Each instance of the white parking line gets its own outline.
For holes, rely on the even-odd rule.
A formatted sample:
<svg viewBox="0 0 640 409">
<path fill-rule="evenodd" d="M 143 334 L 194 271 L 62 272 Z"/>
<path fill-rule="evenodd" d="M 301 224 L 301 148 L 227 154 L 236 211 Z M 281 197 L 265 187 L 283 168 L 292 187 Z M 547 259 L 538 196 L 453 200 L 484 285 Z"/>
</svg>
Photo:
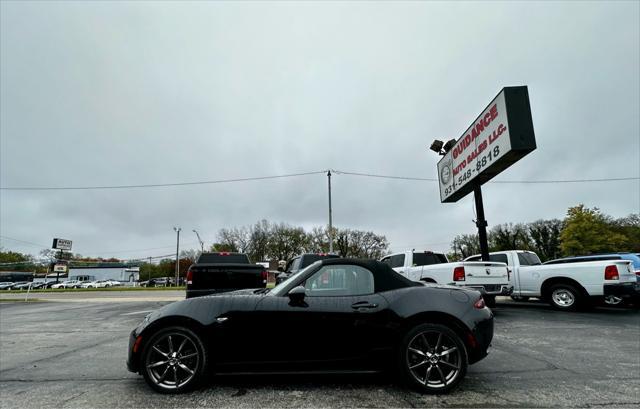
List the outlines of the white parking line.
<svg viewBox="0 0 640 409">
<path fill-rule="evenodd" d="M 125 313 L 119 315 L 123 316 L 133 315 L 146 313 L 153 311 L 151 310 L 145 310 L 141 311 L 138 311 L 126 313 Z"/>
</svg>

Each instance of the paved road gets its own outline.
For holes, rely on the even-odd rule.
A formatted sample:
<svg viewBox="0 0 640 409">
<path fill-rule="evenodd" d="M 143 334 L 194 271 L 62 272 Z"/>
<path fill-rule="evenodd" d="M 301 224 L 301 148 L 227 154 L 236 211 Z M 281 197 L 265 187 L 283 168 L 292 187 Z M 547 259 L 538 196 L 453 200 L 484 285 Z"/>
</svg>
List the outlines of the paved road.
<svg viewBox="0 0 640 409">
<path fill-rule="evenodd" d="M 638 407 L 640 403 L 640 315 L 639 311 L 606 309 L 574 314 L 556 312 L 541 304 L 502 303 L 496 309 L 496 333 L 490 357 L 473 366 L 459 389 L 447 396 L 424 396 L 396 385 L 390 376 L 298 377 L 274 376 L 216 377 L 205 387 L 188 395 L 166 396 L 153 393 L 139 376 L 127 372 L 124 364 L 129 331 L 151 310 L 168 303 L 155 301 L 93 301 L 79 302 L 0 303 L 0 408 L 63 407 L 165 407 L 169 408 L 229 406 L 240 407 L 586 407 Z"/>
</svg>

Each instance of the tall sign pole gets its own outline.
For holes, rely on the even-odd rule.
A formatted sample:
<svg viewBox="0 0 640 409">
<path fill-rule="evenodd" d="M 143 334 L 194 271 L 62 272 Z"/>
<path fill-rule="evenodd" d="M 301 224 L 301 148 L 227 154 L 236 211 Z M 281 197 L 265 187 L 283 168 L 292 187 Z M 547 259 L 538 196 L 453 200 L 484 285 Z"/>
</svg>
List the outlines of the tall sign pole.
<svg viewBox="0 0 640 409">
<path fill-rule="evenodd" d="M 474 196 L 477 216 L 476 225 L 478 229 L 478 235 L 480 244 L 481 254 L 481 261 L 489 261 L 489 253 L 487 235 L 487 231 L 486 229 L 488 224 L 485 219 L 482 195 L 481 186 L 479 185 L 474 188 Z"/>
<path fill-rule="evenodd" d="M 175 276 L 175 286 L 178 286 L 179 276 L 179 240 L 181 228 L 179 227 L 174 227 L 174 232 L 175 230 L 177 234 L 176 255 Z"/>
<path fill-rule="evenodd" d="M 331 172 L 329 169 L 327 173 L 328 181 L 328 190 L 329 212 L 329 253 L 333 253 L 333 240 L 332 217 L 332 209 L 331 186 Z"/>
</svg>

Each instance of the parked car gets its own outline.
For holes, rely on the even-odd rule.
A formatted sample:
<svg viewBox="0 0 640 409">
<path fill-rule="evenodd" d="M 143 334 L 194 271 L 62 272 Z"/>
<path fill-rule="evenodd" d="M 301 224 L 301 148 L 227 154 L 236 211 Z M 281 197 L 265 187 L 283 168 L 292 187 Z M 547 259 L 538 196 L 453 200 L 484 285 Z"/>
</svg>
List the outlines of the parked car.
<svg viewBox="0 0 640 409">
<path fill-rule="evenodd" d="M 147 281 L 144 281 L 140 283 L 141 286 L 146 287 L 164 287 L 170 284 L 170 282 L 169 278 L 165 277 L 160 277 L 162 278 L 153 278 Z"/>
<path fill-rule="evenodd" d="M 510 295 L 513 289 L 509 279 L 509 271 L 505 264 L 501 262 L 468 261 L 450 263 L 444 254 L 427 251 L 420 252 L 412 251 L 407 251 L 386 256 L 381 261 L 411 280 L 439 284 L 448 284 L 472 288 L 481 292 L 488 306 L 493 308 L 497 295 Z"/>
<path fill-rule="evenodd" d="M 170 304 L 148 315 L 130 335 L 127 364 L 129 371 L 141 373 L 151 388 L 161 393 L 179 393 L 195 387 L 210 374 L 259 371 L 300 373 L 312 371 L 335 372 L 381 371 L 396 367 L 405 383 L 425 393 L 448 393 L 463 380 L 468 366 L 484 358 L 493 336 L 493 316 L 478 291 L 452 286 L 430 286 L 406 279 L 384 264 L 373 260 L 326 259 L 317 262 L 272 289 L 242 290 L 231 293 L 185 300 Z M 255 334 L 268 334 L 257 339 Z"/>
<path fill-rule="evenodd" d="M 632 262 L 633 268 L 636 275 L 636 280 L 640 283 L 640 255 L 631 253 L 608 253 L 604 254 L 597 254 L 582 256 L 569 257 L 547 261 L 543 265 L 560 264 L 564 264 L 580 262 L 614 260 L 628 260 Z M 622 305 L 626 299 L 619 295 L 608 294 L 604 298 L 604 303 L 608 305 Z"/>
<path fill-rule="evenodd" d="M 250 262 L 247 254 L 228 252 L 215 252 L 211 253 L 202 253 L 194 264 L 189 267 L 186 276 L 186 299 L 199 296 L 250 288 L 265 288 L 268 280 L 268 270 L 264 267 Z"/>
<path fill-rule="evenodd" d="M 525 300 L 529 297 L 537 297 L 547 301 L 556 309 L 572 311 L 591 304 L 595 300 L 600 300 L 607 295 L 619 295 L 625 297 L 640 294 L 640 286 L 637 281 L 631 262 L 627 260 L 608 260 L 559 264 L 542 265 L 539 258 L 533 251 L 514 250 L 490 253 L 494 259 L 506 257 L 507 264 L 512 271 L 511 277 L 514 288 L 513 295 L 520 297 Z M 479 259 L 479 254 L 465 259 L 470 261 Z"/>
<path fill-rule="evenodd" d="M 31 289 L 42 289 L 46 288 L 47 283 L 42 281 L 37 282 L 33 281 L 32 284 Z"/>
<path fill-rule="evenodd" d="M 96 288 L 103 287 L 103 281 L 99 281 L 98 280 L 94 281 L 83 281 L 80 286 L 80 288 Z"/>
<path fill-rule="evenodd" d="M 26 290 L 34 283 L 30 282 L 15 282 L 12 288 L 14 290 Z"/>
<path fill-rule="evenodd" d="M 0 290 L 11 290 L 14 284 L 13 282 L 0 282 Z"/>
<path fill-rule="evenodd" d="M 104 287 L 111 287 L 122 286 L 122 284 L 120 281 L 109 279 L 108 279 L 104 281 Z"/>
<path fill-rule="evenodd" d="M 60 283 L 54 284 L 50 287 L 56 289 L 63 288 L 67 289 L 68 288 L 79 288 L 82 283 L 81 281 L 77 280 L 68 280 Z"/>
</svg>

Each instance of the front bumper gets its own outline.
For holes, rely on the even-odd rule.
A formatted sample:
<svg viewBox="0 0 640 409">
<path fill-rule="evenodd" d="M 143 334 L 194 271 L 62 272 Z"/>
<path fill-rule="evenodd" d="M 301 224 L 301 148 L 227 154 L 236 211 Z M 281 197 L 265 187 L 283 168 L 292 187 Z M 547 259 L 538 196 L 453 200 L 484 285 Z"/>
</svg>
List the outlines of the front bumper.
<svg viewBox="0 0 640 409">
<path fill-rule="evenodd" d="M 610 295 L 622 297 L 631 297 L 640 296 L 640 282 L 625 282 L 627 283 L 611 284 L 605 284 L 603 289 L 604 291 L 604 295 L 606 296 Z"/>
<path fill-rule="evenodd" d="M 129 337 L 127 361 L 126 362 L 127 368 L 130 372 L 139 373 L 139 356 L 133 352 L 133 348 L 136 340 L 136 330 L 131 332 Z"/>
</svg>

